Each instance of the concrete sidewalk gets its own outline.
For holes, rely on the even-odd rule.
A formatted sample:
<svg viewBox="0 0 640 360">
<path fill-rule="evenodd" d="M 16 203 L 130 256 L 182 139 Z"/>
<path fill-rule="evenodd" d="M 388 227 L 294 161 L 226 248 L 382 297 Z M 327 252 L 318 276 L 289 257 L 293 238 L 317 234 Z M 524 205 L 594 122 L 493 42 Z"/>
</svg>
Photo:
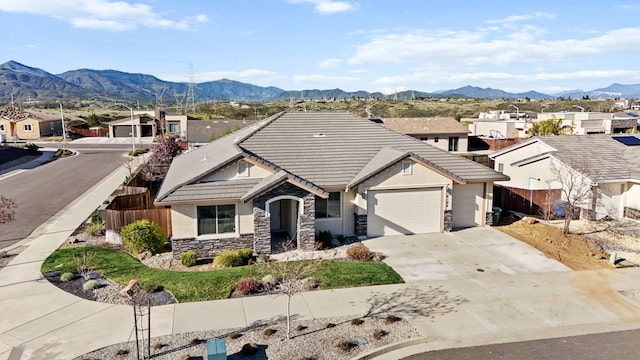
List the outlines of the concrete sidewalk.
<svg viewBox="0 0 640 360">
<path fill-rule="evenodd" d="M 359 316 L 373 312 L 385 314 L 391 311 L 409 320 L 423 336 L 424 343 L 381 355 L 380 359 L 393 359 L 428 350 L 640 328 L 640 305 L 636 300 L 640 293 L 640 268 L 625 269 L 575 272 L 566 271 L 507 274 L 496 272 L 486 272 L 470 278 L 439 280 L 417 280 L 407 284 L 307 292 L 292 299 L 292 314 L 301 319 L 309 319 L 342 316 Z M 85 195 L 69 205 L 36 230 L 38 236 L 22 243 L 27 248 L 0 272 L 0 359 L 70 359 L 100 347 L 132 340 L 133 323 L 130 307 L 86 301 L 61 291 L 41 277 L 40 267 L 45 258 L 61 244 L 120 183 L 127 170 L 121 168 L 88 191 Z M 274 295 L 246 298 L 179 304 L 152 308 L 152 337 L 191 331 L 244 327 L 285 315 L 285 300 Z"/>
</svg>

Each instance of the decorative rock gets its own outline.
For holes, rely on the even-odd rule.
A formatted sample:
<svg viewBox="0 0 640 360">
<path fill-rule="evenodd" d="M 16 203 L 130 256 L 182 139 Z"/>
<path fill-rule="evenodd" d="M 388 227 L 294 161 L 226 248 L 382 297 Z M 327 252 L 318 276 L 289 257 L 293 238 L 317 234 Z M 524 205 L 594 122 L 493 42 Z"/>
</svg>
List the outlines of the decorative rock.
<svg viewBox="0 0 640 360">
<path fill-rule="evenodd" d="M 75 244 L 79 242 L 79 241 L 76 236 L 72 236 L 68 239 L 67 243 L 70 244 Z"/>
<path fill-rule="evenodd" d="M 152 257 L 152 253 L 149 251 L 147 250 L 142 252 L 136 257 L 141 261 L 146 259 Z"/>
<path fill-rule="evenodd" d="M 131 279 L 126 287 L 119 292 L 119 295 L 122 297 L 130 298 L 134 295 L 139 291 L 139 283 L 137 279 Z"/>
</svg>

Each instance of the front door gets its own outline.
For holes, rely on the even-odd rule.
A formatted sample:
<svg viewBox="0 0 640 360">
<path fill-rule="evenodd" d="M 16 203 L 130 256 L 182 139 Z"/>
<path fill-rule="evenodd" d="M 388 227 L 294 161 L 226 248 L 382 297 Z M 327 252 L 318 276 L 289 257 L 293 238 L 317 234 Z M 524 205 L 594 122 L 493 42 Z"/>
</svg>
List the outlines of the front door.
<svg viewBox="0 0 640 360">
<path fill-rule="evenodd" d="M 297 200 L 287 199 L 284 199 L 272 202 L 269 206 L 271 234 L 271 243 L 272 253 L 277 253 L 286 250 L 292 250 L 297 249 L 298 202 Z"/>
</svg>

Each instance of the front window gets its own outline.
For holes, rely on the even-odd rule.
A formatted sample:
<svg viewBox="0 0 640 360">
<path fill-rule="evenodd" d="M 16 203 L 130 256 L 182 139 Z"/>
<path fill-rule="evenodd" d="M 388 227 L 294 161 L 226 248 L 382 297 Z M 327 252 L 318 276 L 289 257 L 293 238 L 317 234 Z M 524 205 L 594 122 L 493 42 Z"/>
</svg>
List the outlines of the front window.
<svg viewBox="0 0 640 360">
<path fill-rule="evenodd" d="M 201 206 L 197 206 L 198 228 L 198 235 L 213 234 L 235 233 L 235 218 L 236 212 L 235 205 L 223 205 Z"/>
<path fill-rule="evenodd" d="M 410 160 L 406 160 L 402 162 L 402 174 L 405 175 L 411 175 L 412 173 L 412 163 Z"/>
<path fill-rule="evenodd" d="M 315 208 L 316 218 L 341 218 L 341 192 L 330 192 L 328 199 L 321 198 L 316 196 L 315 201 Z"/>
<path fill-rule="evenodd" d="M 23 127 L 24 131 L 27 132 L 31 132 L 33 131 L 32 126 L 31 124 L 24 124 Z"/>
<path fill-rule="evenodd" d="M 448 148 L 449 151 L 458 151 L 458 145 L 459 137 L 449 137 L 449 141 Z"/>
<path fill-rule="evenodd" d="M 169 126 L 169 132 L 172 133 L 178 133 L 180 132 L 180 128 L 179 124 L 175 123 L 170 123 Z"/>
<path fill-rule="evenodd" d="M 0 131 L 4 132 L 5 130 L 5 125 L 4 124 L 0 124 Z"/>
</svg>

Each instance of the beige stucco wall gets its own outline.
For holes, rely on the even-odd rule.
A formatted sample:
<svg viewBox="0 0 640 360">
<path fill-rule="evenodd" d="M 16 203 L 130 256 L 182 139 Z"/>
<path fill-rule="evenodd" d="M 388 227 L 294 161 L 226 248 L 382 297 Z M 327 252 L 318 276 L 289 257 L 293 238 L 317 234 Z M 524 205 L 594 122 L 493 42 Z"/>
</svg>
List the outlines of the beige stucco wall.
<svg viewBox="0 0 640 360">
<path fill-rule="evenodd" d="M 17 134 L 20 139 L 29 140 L 37 140 L 40 136 L 40 124 L 37 120 L 29 119 L 25 119 L 16 123 Z M 24 131 L 25 125 L 31 125 L 31 131 Z"/>
<path fill-rule="evenodd" d="M 170 122 L 175 123 L 179 123 L 179 129 L 180 127 L 179 135 L 182 136 L 186 136 L 187 132 L 187 116 L 185 115 L 165 115 L 165 120 L 168 124 Z M 167 127 L 167 131 L 169 130 Z"/>
<path fill-rule="evenodd" d="M 5 134 L 6 136 L 6 140 L 8 141 L 11 137 L 12 133 L 11 135 L 12 124 L 9 120 L 1 119 L 0 120 L 0 129 L 0 134 Z"/>
<path fill-rule="evenodd" d="M 316 219 L 316 232 L 325 231 L 330 231 L 334 237 L 337 235 L 352 236 L 354 233 L 354 214 L 358 211 L 356 207 L 356 190 L 354 189 L 347 192 L 341 192 L 342 202 L 341 212 L 342 218 Z"/>
<path fill-rule="evenodd" d="M 624 201 L 626 196 L 624 194 L 628 186 L 626 182 L 618 182 L 614 183 L 600 184 L 598 188 L 599 190 L 599 195 L 596 208 L 597 214 L 597 218 L 599 219 L 603 217 L 608 216 L 615 218 L 622 218 L 624 214 Z"/>
<path fill-rule="evenodd" d="M 197 205 L 172 205 L 171 209 L 173 237 L 177 239 L 182 238 L 189 238 L 198 237 L 197 232 Z M 253 233 L 253 202 L 243 203 L 239 202 L 234 205 L 236 205 L 236 234 L 242 234 Z M 218 235 L 207 235 L 206 238 L 212 238 Z M 219 235 L 219 237 L 227 237 L 230 235 Z"/>
<path fill-rule="evenodd" d="M 535 142 L 525 146 L 495 157 L 494 168 L 498 172 L 501 164 L 503 165 L 503 173 L 511 177 L 510 181 L 499 181 L 495 183 L 501 186 L 535 190 L 545 190 L 559 188 L 559 184 L 555 180 L 556 176 L 552 172 L 552 162 L 549 158 L 527 164 L 523 166 L 512 166 L 511 164 L 524 159 L 530 158 L 541 153 L 549 151 L 551 149 L 542 143 Z M 536 180 L 529 181 L 531 176 Z"/>
<path fill-rule="evenodd" d="M 640 209 L 640 183 L 627 183 L 627 192 L 625 196 L 625 206 L 636 209 Z"/>
<path fill-rule="evenodd" d="M 229 165 L 204 178 L 202 181 L 213 181 L 232 180 L 252 178 L 264 178 L 268 176 L 273 174 L 273 172 L 269 170 L 248 162 L 247 163 L 249 166 L 249 172 L 248 176 L 238 176 L 238 163 L 240 160 L 229 164 Z"/>
</svg>

